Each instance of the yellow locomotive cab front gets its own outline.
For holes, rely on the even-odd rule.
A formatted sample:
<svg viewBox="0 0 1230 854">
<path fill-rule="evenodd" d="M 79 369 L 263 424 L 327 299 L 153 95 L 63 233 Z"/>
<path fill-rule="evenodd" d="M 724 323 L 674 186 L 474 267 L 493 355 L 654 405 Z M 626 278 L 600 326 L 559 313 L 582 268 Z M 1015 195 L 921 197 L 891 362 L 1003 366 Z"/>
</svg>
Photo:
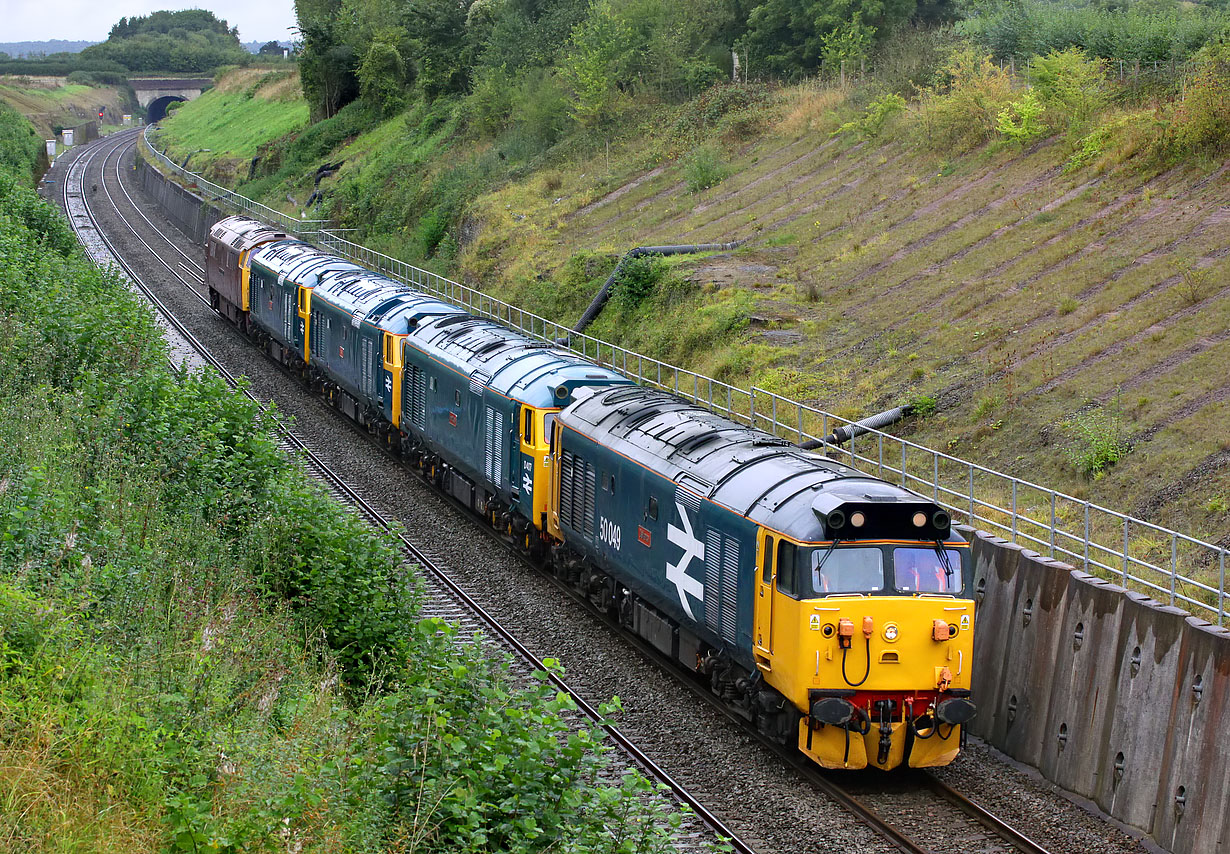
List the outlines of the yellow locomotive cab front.
<svg viewBox="0 0 1230 854">
<path fill-rule="evenodd" d="M 798 727 L 798 748 L 822 767 L 844 769 L 939 766 L 951 762 L 960 750 L 961 726 L 975 714 L 970 696 L 975 602 L 962 596 L 967 544 L 897 541 L 815 544 L 794 543 L 764 531 L 761 544 L 762 570 L 757 592 L 753 651 L 764 680 L 786 697 L 802 714 Z"/>
</svg>

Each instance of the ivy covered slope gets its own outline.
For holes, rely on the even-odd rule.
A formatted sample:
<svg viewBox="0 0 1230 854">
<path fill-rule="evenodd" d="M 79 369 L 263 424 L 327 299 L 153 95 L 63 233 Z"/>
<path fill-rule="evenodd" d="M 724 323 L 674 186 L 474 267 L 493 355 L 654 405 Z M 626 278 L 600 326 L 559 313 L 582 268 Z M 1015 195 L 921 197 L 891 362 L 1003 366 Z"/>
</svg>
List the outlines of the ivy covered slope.
<svg viewBox="0 0 1230 854">
<path fill-rule="evenodd" d="M 597 732 L 578 725 L 547 682 L 529 690 L 509 684 L 504 668 L 432 622 L 416 623 L 416 585 L 391 546 L 334 503 L 276 448 L 269 417 L 213 376 L 173 370 L 151 311 L 116 278 L 87 262 L 63 218 L 30 189 L 39 140 L 14 113 L 0 107 L 0 437 L 0 734 L 0 849 L 11 851 L 574 851 L 669 850 L 654 827 L 666 825 L 627 797 L 647 784 L 633 775 L 616 791 L 595 782 L 604 761 Z"/>
</svg>

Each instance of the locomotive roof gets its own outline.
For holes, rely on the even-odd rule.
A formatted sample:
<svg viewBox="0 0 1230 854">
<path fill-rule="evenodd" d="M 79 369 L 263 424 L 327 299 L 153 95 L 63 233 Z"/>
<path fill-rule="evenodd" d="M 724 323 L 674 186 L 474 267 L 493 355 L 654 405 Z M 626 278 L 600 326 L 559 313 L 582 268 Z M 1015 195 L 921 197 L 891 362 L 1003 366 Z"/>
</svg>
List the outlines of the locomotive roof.
<svg viewBox="0 0 1230 854">
<path fill-rule="evenodd" d="M 567 406 L 576 387 L 593 385 L 629 385 L 631 381 L 615 372 L 591 363 L 575 355 L 489 320 L 462 313 L 426 320 L 411 333 L 415 346 L 470 378 L 472 384 L 478 383 L 506 396 L 540 408 Z"/>
<path fill-rule="evenodd" d="M 210 228 L 210 238 L 224 243 L 237 251 L 242 251 L 256 244 L 285 239 L 286 233 L 270 227 L 265 224 L 247 217 L 236 215 L 221 219 Z"/>
<path fill-rule="evenodd" d="M 297 240 L 284 240 L 263 247 L 253 253 L 252 260 L 296 284 L 314 289 L 314 299 L 321 299 L 343 312 L 394 334 L 405 334 L 425 318 L 460 313 L 460 308 L 413 290 L 408 286 Z"/>
<path fill-rule="evenodd" d="M 926 509 L 928 520 L 939 507 L 909 491 L 762 431 L 744 425 L 662 391 L 636 387 L 599 391 L 574 403 L 560 414 L 561 422 L 631 460 L 650 467 L 697 494 L 766 526 L 804 542 L 820 542 L 829 539 L 822 516 L 835 508 L 857 506 L 871 516 L 883 516 L 886 505 L 898 505 L 900 509 Z M 944 524 L 943 533 L 951 540 L 960 538 Z M 901 531 L 901 538 L 922 539 L 911 531 Z M 890 522 L 898 530 L 899 511 Z M 874 530 L 887 531 L 883 525 L 873 525 Z"/>
</svg>

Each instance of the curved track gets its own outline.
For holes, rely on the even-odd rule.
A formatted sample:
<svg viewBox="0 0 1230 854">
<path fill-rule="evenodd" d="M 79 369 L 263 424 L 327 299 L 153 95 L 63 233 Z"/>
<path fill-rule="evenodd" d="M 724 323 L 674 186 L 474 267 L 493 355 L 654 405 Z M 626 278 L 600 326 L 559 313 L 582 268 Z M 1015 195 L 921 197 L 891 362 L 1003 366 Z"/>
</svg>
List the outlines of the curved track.
<svg viewBox="0 0 1230 854">
<path fill-rule="evenodd" d="M 525 672 L 545 669 L 543 663 L 510 631 L 468 594 L 450 576 L 447 570 L 396 528 L 394 524 L 336 473 L 284 424 L 279 422 L 282 448 L 303 460 L 312 474 L 322 480 L 337 497 L 356 508 L 370 524 L 396 537 L 408 562 L 419 565 L 428 575 L 426 615 L 443 617 L 483 631 L 516 657 Z M 98 261 L 103 248 L 115 260 L 134 286 L 154 305 L 161 316 L 209 366 L 218 372 L 231 387 L 263 406 L 262 402 L 183 324 L 124 258 L 102 230 L 87 198 L 84 174 L 95 158 L 101 156 L 103 170 L 111 156 L 132 144 L 122 140 L 112 148 L 88 152 L 73 163 L 64 186 L 64 201 L 75 231 Z M 666 787 L 680 804 L 686 804 L 707 831 L 690 826 L 686 818 L 677 836 L 680 850 L 690 850 L 699 842 L 723 840 L 735 851 L 750 854 L 755 850 L 738 838 L 719 818 L 617 728 L 605 720 L 605 716 L 557 674 L 547 670 L 548 681 L 571 698 L 584 716 L 601 725 L 613 742 L 652 779 Z M 207 305 L 209 299 L 196 287 L 202 283 L 200 266 L 192 263 L 197 275 L 186 276 L 160 256 L 134 229 L 133 236 L 156 256 L 167 269 Z M 101 188 L 118 213 L 119 208 L 105 183 Z M 164 233 L 159 232 L 174 250 L 192 262 Z M 116 156 L 117 178 L 120 158 Z M 148 225 L 158 229 L 142 214 Z"/>
<path fill-rule="evenodd" d="M 797 784 L 823 793 L 880 836 L 891 850 L 935 854 L 951 851 L 1004 852 L 1019 851 L 1038 854 L 1047 850 L 1012 828 L 1010 824 L 946 786 L 932 775 L 900 775 L 894 778 L 825 774 L 790 752 L 763 743 L 798 774 Z M 202 272 L 193 246 L 190 254 L 180 247 L 178 234 L 169 234 L 142 211 L 143 206 L 124 186 L 123 156 L 136 142 L 135 135 L 115 135 L 80 153 L 70 169 L 98 169 L 98 190 L 86 194 L 83 177 L 78 177 L 80 213 L 72 210 L 70 180 L 64 180 L 65 205 L 73 222 L 86 232 L 82 242 L 111 245 L 90 209 L 88 196 L 107 201 L 134 241 L 179 283 L 207 307 L 209 299 L 201 292 Z M 755 795 L 750 793 L 715 792 L 702 785 L 703 793 L 691 797 L 693 807 L 711 829 L 731 838 L 735 851 L 816 850 L 827 848 L 826 839 L 843 848 L 842 832 L 830 816 L 820 815 L 798 822 L 796 846 L 758 839 L 743 842 L 713 814 L 705 813 L 700 801 L 724 804 L 716 809 L 728 815 Z M 406 553 L 433 574 L 442 573 L 436 584 L 449 592 L 438 607 L 442 615 L 487 624 L 497 622 L 438 567 L 439 562 L 406 539 Z M 308 451 L 304 455 L 321 477 L 335 484 L 334 488 L 376 524 L 388 525 L 385 516 L 329 471 L 327 467 Z M 687 786 L 672 779 L 672 772 L 644 756 L 635 760 L 651 775 L 666 782 L 683 802 L 688 802 Z M 727 714 L 707 690 L 671 668 L 675 682 L 708 706 Z M 529 667 L 542 667 L 536 658 L 520 641 L 505 641 Z M 624 642 L 648 657 L 658 656 L 634 637 L 621 633 Z M 205 349 L 186 326 L 180 325 L 179 334 L 194 347 Z M 498 627 L 485 629 L 497 636 L 513 633 Z M 488 528 L 475 524 L 467 528 L 489 534 Z M 624 750 L 637 755 L 630 738 Z M 759 736 L 749 729 L 743 735 L 760 741 Z M 216 367 L 228 377 L 232 376 L 219 361 Z M 644 753 L 663 754 L 651 745 Z M 803 789 L 797 790 L 801 799 L 810 800 Z M 140 277 L 125 263 L 134 281 Z M 578 707 L 589 708 L 577 695 Z M 863 842 L 858 849 L 874 850 Z M 159 305 L 159 300 L 151 291 L 148 295 Z M 671 756 L 672 768 L 680 757 Z M 512 554 L 505 542 L 499 545 Z M 685 836 L 696 839 L 694 830 Z"/>
</svg>

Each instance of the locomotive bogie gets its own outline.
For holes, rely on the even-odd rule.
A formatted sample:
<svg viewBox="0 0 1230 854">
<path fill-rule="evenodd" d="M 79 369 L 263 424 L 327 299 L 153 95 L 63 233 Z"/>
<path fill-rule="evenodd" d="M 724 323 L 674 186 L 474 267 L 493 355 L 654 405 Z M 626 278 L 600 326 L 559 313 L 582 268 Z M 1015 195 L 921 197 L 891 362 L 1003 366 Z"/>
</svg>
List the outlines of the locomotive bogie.
<svg viewBox="0 0 1230 854">
<path fill-rule="evenodd" d="M 237 216 L 215 225 L 206 254 L 212 305 L 343 412 L 417 466 L 436 487 L 474 512 L 593 604 L 707 682 L 713 693 L 772 740 L 792 745 L 825 768 L 942 766 L 958 755 L 963 725 L 976 713 L 970 695 L 974 611 L 969 545 L 954 532 L 943 508 L 906 490 L 625 377 L 266 228 Z"/>
</svg>

